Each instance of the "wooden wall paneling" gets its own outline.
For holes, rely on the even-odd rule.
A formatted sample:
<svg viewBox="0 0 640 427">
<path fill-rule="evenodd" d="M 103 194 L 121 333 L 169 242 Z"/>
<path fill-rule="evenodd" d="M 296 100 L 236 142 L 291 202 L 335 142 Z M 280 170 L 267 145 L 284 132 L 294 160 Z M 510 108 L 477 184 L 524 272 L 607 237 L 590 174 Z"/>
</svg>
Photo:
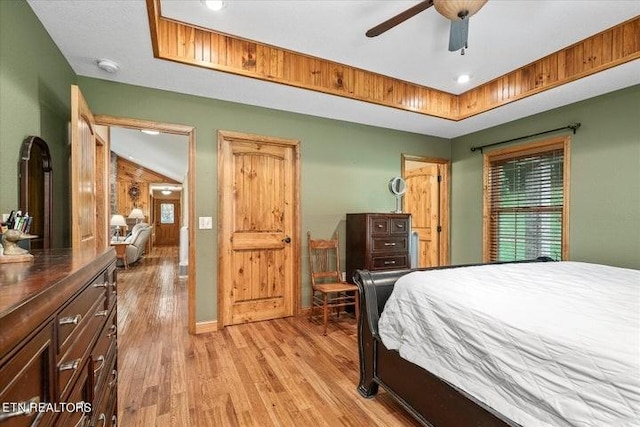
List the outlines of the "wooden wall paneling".
<svg viewBox="0 0 640 427">
<path fill-rule="evenodd" d="M 456 95 L 349 66 L 249 40 L 239 38 L 189 24 L 170 20 L 161 16 L 159 0 L 147 0 L 147 5 L 154 55 L 159 58 L 255 78 L 396 108 L 451 120 L 461 120 L 612 67 L 640 58 L 640 17 L 636 17 L 468 91 L 460 95 Z"/>
</svg>

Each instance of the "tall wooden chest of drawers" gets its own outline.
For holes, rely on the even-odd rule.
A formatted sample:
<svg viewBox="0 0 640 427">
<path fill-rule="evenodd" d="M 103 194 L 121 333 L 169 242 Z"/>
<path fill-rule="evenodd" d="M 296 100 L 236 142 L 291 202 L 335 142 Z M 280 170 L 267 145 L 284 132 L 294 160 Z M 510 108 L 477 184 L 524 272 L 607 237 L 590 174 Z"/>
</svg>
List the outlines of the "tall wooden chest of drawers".
<svg viewBox="0 0 640 427">
<path fill-rule="evenodd" d="M 115 426 L 117 403 L 117 336 L 115 252 L 111 249 L 99 254 L 65 250 L 34 251 L 34 262 L 3 264 L 0 270 L 0 408 L 0 427 L 25 426 Z"/>
<path fill-rule="evenodd" d="M 346 235 L 346 268 L 347 280 L 351 282 L 353 275 L 357 269 L 380 270 L 387 270 L 409 268 L 410 264 L 409 246 L 410 242 L 411 218 L 410 214 L 357 213 L 359 214 L 347 214 Z"/>
</svg>

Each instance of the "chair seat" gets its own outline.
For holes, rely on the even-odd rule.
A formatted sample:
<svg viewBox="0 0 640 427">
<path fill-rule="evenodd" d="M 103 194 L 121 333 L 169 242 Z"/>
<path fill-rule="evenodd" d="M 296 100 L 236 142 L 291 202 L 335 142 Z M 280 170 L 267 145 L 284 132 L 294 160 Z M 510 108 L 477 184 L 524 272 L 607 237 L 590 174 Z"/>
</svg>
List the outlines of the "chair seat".
<svg viewBox="0 0 640 427">
<path fill-rule="evenodd" d="M 315 285 L 314 289 L 319 292 L 326 293 L 338 292 L 353 291 L 358 291 L 358 286 L 344 282 L 340 283 L 329 283 L 319 284 Z"/>
</svg>

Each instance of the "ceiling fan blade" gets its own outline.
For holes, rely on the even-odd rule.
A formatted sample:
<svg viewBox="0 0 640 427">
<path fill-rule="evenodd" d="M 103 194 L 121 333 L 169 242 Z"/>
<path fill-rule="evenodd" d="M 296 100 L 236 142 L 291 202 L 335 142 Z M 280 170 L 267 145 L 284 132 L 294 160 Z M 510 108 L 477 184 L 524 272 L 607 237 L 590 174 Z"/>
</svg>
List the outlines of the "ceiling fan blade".
<svg viewBox="0 0 640 427">
<path fill-rule="evenodd" d="M 467 47 L 468 40 L 469 18 L 464 18 L 466 19 L 454 20 L 451 21 L 449 44 L 449 51 L 453 52 Z"/>
<path fill-rule="evenodd" d="M 421 2 L 391 18 L 372 28 L 367 31 L 366 34 L 367 37 L 375 37 L 387 31 L 403 22 L 412 17 L 425 10 L 433 5 L 433 0 L 428 0 Z"/>
</svg>

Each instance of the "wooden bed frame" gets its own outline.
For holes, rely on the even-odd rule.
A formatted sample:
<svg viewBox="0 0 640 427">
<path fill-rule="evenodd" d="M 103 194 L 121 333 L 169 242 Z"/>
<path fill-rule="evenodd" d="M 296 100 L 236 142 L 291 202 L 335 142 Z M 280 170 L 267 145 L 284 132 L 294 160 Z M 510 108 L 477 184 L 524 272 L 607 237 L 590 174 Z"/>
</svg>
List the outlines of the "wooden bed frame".
<svg viewBox="0 0 640 427">
<path fill-rule="evenodd" d="M 447 426 L 454 427 L 477 426 L 520 426 L 508 419 L 453 385 L 439 378 L 428 371 L 400 357 L 398 351 L 386 349 L 378 333 L 378 320 L 398 278 L 410 272 L 434 269 L 464 267 L 463 265 L 422 269 L 412 269 L 371 272 L 367 270 L 357 270 L 353 278 L 360 291 L 360 308 L 358 330 L 360 369 L 360 378 L 358 390 L 363 397 L 372 398 L 381 386 L 424 426 Z M 540 258 L 529 262 L 553 261 L 549 258 Z"/>
</svg>

